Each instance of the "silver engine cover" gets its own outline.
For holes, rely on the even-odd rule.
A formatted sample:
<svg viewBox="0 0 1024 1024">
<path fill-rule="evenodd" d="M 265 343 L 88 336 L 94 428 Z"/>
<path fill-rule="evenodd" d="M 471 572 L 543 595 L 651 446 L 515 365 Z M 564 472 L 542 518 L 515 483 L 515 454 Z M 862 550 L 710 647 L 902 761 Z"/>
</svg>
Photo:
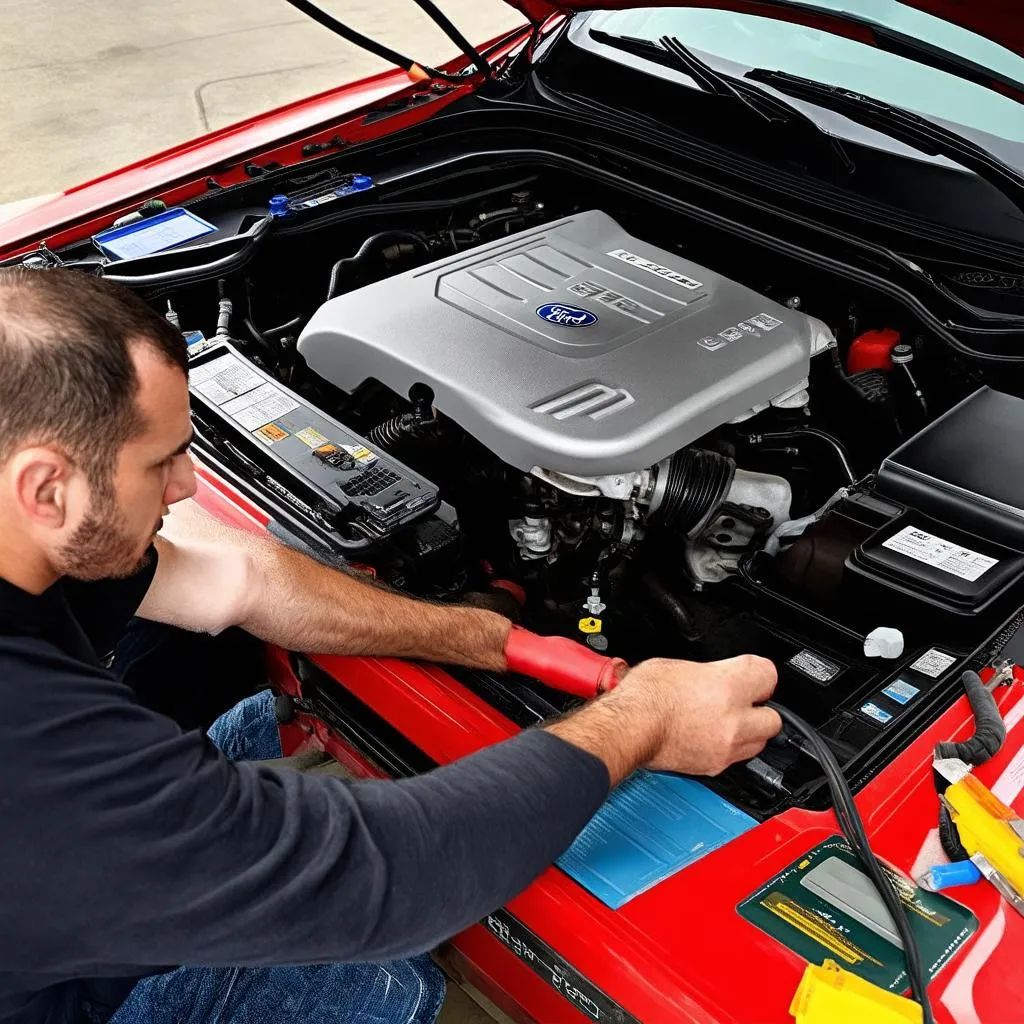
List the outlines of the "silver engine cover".
<svg viewBox="0 0 1024 1024">
<path fill-rule="evenodd" d="M 431 387 L 435 406 L 507 463 L 526 472 L 537 467 L 580 476 L 597 476 L 649 467 L 726 422 L 804 385 L 811 354 L 822 347 L 823 324 L 726 278 L 627 234 L 610 216 L 594 210 L 528 230 L 344 294 L 322 305 L 301 333 L 297 348 L 314 371 L 346 392 L 372 377 L 405 396 L 416 382 Z"/>
</svg>

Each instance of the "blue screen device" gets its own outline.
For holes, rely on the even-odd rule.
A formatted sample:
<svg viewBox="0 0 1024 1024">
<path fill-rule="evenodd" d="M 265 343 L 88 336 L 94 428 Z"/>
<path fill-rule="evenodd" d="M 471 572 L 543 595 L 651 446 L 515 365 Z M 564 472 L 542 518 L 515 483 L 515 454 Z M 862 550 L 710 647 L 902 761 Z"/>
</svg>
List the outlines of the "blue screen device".
<svg viewBox="0 0 1024 1024">
<path fill-rule="evenodd" d="M 173 208 L 159 214 L 125 225 L 100 232 L 93 236 L 93 241 L 103 254 L 114 260 L 132 259 L 154 254 L 194 240 L 216 231 L 216 227 L 188 210 L 181 208 Z"/>
</svg>

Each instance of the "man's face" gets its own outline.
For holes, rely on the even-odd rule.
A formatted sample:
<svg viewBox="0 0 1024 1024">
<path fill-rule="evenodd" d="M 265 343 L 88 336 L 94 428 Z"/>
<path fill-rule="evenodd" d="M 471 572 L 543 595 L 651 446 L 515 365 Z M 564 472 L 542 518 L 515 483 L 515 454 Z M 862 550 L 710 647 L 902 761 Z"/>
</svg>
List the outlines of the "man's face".
<svg viewBox="0 0 1024 1024">
<path fill-rule="evenodd" d="M 196 488 L 193 466 L 186 451 L 192 436 L 186 378 L 179 369 L 166 363 L 146 345 L 135 345 L 133 357 L 140 386 L 136 404 L 144 422 L 141 433 L 121 447 L 112 481 L 105 487 L 89 486 L 85 507 L 56 554 L 54 569 L 60 574 L 81 579 L 97 579 L 130 575 L 139 569 L 170 505 L 194 495 Z"/>
</svg>

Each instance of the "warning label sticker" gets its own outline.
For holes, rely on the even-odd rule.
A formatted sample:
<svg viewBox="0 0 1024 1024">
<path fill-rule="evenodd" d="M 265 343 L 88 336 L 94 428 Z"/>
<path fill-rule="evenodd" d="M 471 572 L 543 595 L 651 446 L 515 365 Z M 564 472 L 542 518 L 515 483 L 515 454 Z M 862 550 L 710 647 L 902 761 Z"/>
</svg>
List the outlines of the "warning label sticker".
<svg viewBox="0 0 1024 1024">
<path fill-rule="evenodd" d="M 205 364 L 193 367 L 189 373 L 190 386 L 209 401 L 221 408 L 244 428 L 253 431 L 300 406 L 279 388 L 265 379 L 233 353 L 226 353 Z"/>
<path fill-rule="evenodd" d="M 915 671 L 931 678 L 938 678 L 959 659 L 933 648 L 927 651 L 909 666 L 910 670 Z"/>
<path fill-rule="evenodd" d="M 374 453 L 364 446 L 343 445 L 342 447 L 358 462 L 365 465 L 371 465 L 377 461 L 377 457 Z"/>
<path fill-rule="evenodd" d="M 284 430 L 274 423 L 269 423 L 255 431 L 256 436 L 266 444 L 271 445 L 288 437 L 288 432 Z"/>
<path fill-rule="evenodd" d="M 882 690 L 883 694 L 897 703 L 904 705 L 908 704 L 913 698 L 919 694 L 920 690 L 909 683 L 902 679 L 897 679 Z"/>
<path fill-rule="evenodd" d="M 190 370 L 189 383 L 198 393 L 218 407 L 223 406 L 229 401 L 258 387 L 263 383 L 264 379 L 234 354 L 228 353 Z"/>
<path fill-rule="evenodd" d="M 329 439 L 310 426 L 302 430 L 297 432 L 295 436 L 306 445 L 311 448 L 317 448 L 326 443 Z"/>
<path fill-rule="evenodd" d="M 696 290 L 703 287 L 702 283 L 683 274 L 644 258 L 638 255 L 623 249 L 614 249 L 605 254 L 662 278 L 688 290 Z"/>
<path fill-rule="evenodd" d="M 840 674 L 841 670 L 840 666 L 818 654 L 807 649 L 803 649 L 786 661 L 788 665 L 815 680 L 824 683 L 830 682 Z"/>
<path fill-rule="evenodd" d="M 898 553 L 970 582 L 975 582 L 997 564 L 998 560 L 960 546 L 913 527 L 907 527 L 883 542 L 883 546 Z"/>
<path fill-rule="evenodd" d="M 270 382 L 265 382 L 258 387 L 225 403 L 222 409 L 246 429 L 253 431 L 274 419 L 278 418 L 299 407 L 298 403 Z"/>
</svg>

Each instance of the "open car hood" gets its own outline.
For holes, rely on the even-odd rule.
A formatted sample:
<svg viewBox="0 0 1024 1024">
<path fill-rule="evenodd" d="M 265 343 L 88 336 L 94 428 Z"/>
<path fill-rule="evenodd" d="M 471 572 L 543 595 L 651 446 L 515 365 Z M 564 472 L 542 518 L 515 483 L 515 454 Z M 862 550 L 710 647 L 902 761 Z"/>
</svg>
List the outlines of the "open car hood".
<svg viewBox="0 0 1024 1024">
<path fill-rule="evenodd" d="M 814 5 L 785 0 L 701 0 L 693 3 L 677 0 L 662 3 L 657 0 L 505 0 L 512 6 L 520 10 L 533 22 L 539 23 L 555 14 L 589 10 L 612 10 L 664 6 L 716 8 L 775 18 L 824 30 L 873 44 L 871 16 L 827 11 Z M 901 0 L 905 5 L 973 32 L 1020 55 L 1024 55 L 1024 20 L 1021 16 L 1020 0 Z"/>
</svg>

